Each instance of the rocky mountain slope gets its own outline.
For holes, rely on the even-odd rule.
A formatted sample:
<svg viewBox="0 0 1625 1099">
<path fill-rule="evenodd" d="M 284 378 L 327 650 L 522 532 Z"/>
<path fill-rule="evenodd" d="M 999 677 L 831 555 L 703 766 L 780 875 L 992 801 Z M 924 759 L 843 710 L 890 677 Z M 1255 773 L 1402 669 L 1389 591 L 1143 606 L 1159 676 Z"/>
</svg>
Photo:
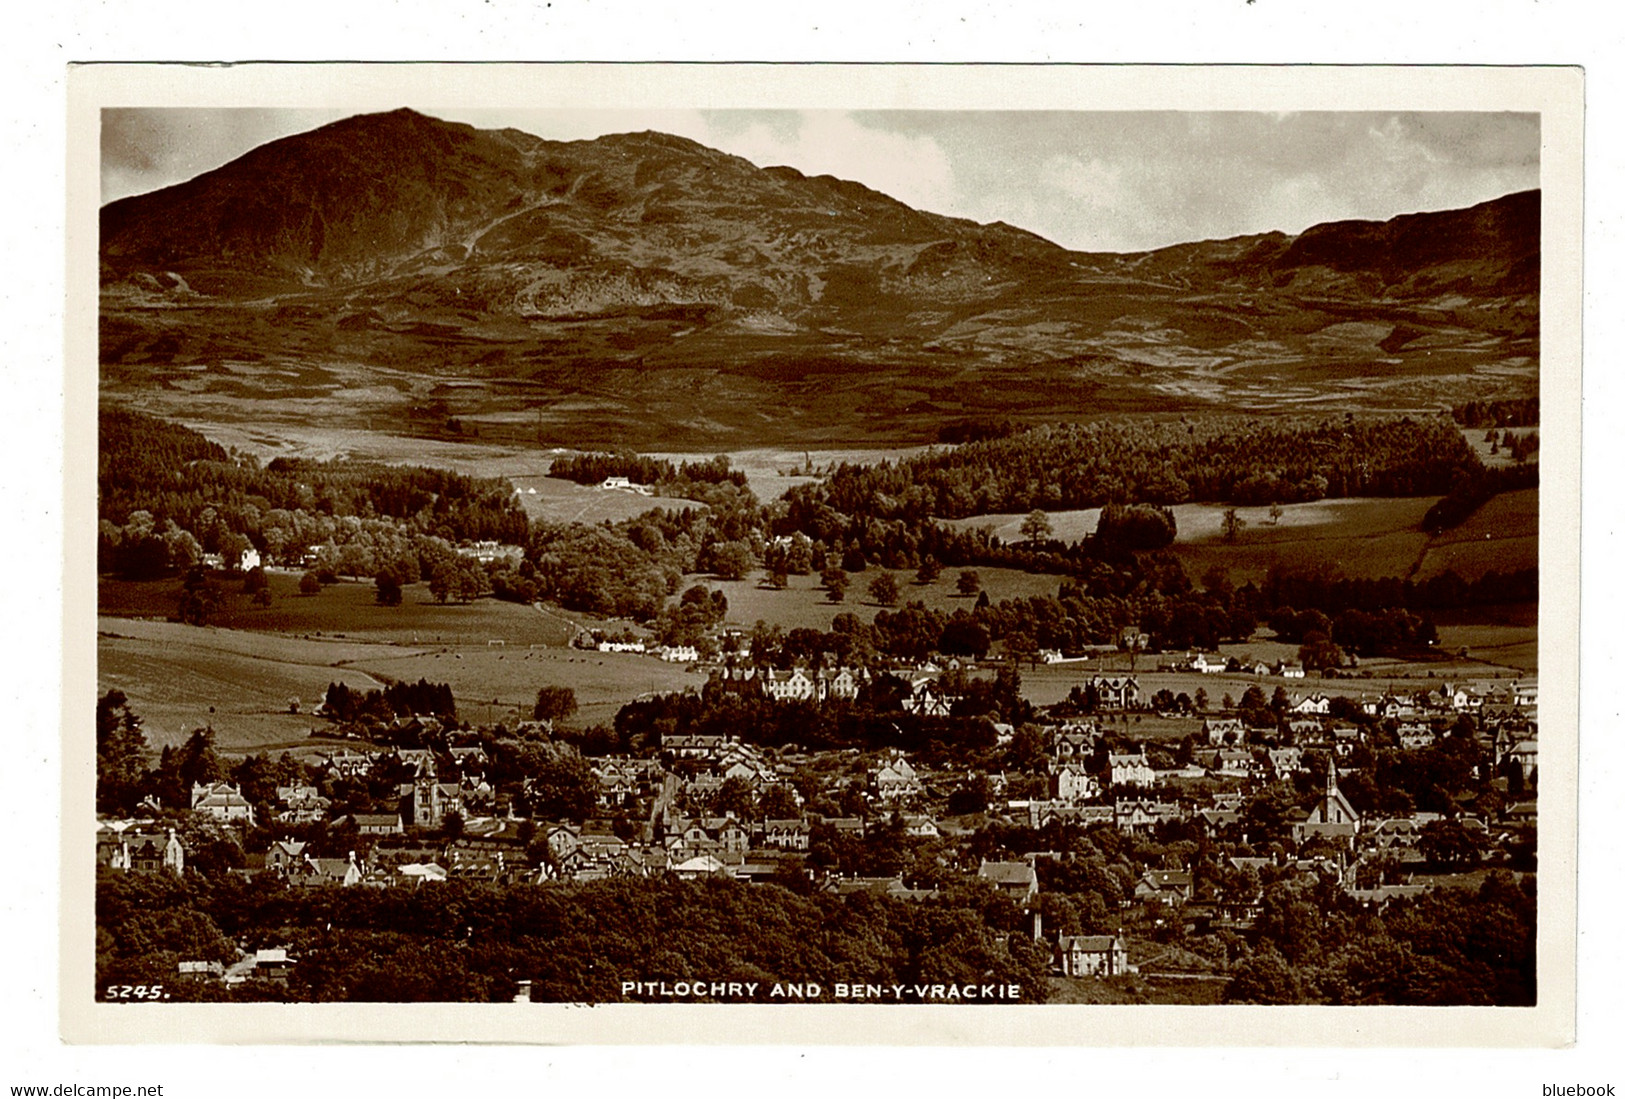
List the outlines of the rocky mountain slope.
<svg viewBox="0 0 1625 1099">
<path fill-rule="evenodd" d="M 1076 253 L 1007 224 L 982 225 L 919 211 L 856 183 L 757 166 L 684 139 L 648 132 L 559 144 L 511 130 L 482 131 L 404 111 L 356 117 L 271 143 L 187 183 L 110 204 L 101 211 L 102 379 L 108 399 L 200 409 L 197 415 L 375 425 L 382 414 L 401 432 L 466 432 L 555 443 L 724 446 L 757 442 L 845 442 L 928 438 L 942 421 L 975 414 L 1037 419 L 1126 411 L 1198 411 L 1204 408 L 1414 407 L 1533 385 L 1538 373 L 1539 192 L 1525 192 L 1461 210 L 1198 243 L 1132 255 Z"/>
</svg>

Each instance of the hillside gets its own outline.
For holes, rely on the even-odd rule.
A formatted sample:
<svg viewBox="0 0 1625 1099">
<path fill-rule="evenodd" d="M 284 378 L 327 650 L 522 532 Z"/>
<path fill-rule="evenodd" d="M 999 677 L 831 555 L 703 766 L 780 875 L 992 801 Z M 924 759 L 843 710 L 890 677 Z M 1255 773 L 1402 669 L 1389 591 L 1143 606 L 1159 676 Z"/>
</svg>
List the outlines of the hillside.
<svg viewBox="0 0 1625 1099">
<path fill-rule="evenodd" d="M 907 441 L 930 438 L 944 421 L 978 413 L 1033 419 L 1153 410 L 1433 407 L 1451 400 L 1533 388 L 1538 371 L 1539 192 L 1524 192 L 1467 209 L 1185 245 L 1134 255 L 1079 254 L 1006 224 L 982 225 L 916 210 L 856 183 L 753 164 L 684 139 L 647 132 L 560 144 L 511 130 L 482 131 L 404 111 L 355 117 L 268 144 L 190 182 L 110 204 L 101 213 L 103 395 L 162 412 L 185 404 L 190 418 L 388 426 L 397 434 L 477 434 L 504 441 L 722 447 L 759 443 Z"/>
</svg>

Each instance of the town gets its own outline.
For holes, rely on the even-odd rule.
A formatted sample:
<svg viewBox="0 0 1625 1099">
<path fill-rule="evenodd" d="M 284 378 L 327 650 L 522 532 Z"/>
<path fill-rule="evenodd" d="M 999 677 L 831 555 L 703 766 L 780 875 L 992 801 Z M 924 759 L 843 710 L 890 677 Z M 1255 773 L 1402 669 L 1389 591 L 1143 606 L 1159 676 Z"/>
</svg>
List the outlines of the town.
<svg viewBox="0 0 1625 1099">
<path fill-rule="evenodd" d="M 306 999 L 341 995 L 332 966 L 367 984 L 329 925 L 337 892 L 386 895 L 401 933 L 418 905 L 459 911 L 454 940 L 497 933 L 483 896 L 535 889 L 626 899 L 640 882 L 666 889 L 756 890 L 824 905 L 884 904 L 974 912 L 979 950 L 995 952 L 1031 1001 L 1079 996 L 1082 1002 L 1528 1002 L 1532 997 L 1538 710 L 1534 680 L 1443 682 L 1406 694 L 1361 692 L 1359 680 L 1308 679 L 1296 664 L 1249 668 L 1201 651 L 1155 658 L 1187 690 L 1146 692 L 1135 673 L 1081 674 L 1068 699 L 1041 712 L 1023 699 L 1015 662 L 947 657 L 904 664 L 759 666 L 745 637 L 725 636 L 701 691 L 642 699 L 623 708 L 612 728 L 573 728 L 570 690 L 541 688 L 533 715 L 512 727 L 460 723 L 433 683 L 367 700 L 336 683 L 318 713 L 356 742 L 312 753 L 222 758 L 203 729 L 147 772 L 140 762 L 140 717 L 114 692 L 98 706 L 101 903 L 114 924 L 97 983 L 109 989 L 164 986 L 167 995 Z M 571 944 L 618 977 L 602 983 L 511 968 L 468 986 L 482 998 L 614 998 L 685 976 L 679 958 L 607 961 L 604 946 Z M 163 896 L 188 925 L 171 936 L 116 925 L 116 910 Z M 917 957 L 849 977 L 862 985 L 960 980 Z M 722 988 L 764 968 L 735 937 L 731 957 L 712 963 Z M 1257 680 L 1235 699 L 1205 690 L 1222 672 Z M 438 998 L 454 985 L 418 984 L 418 995 L 389 984 L 375 998 Z M 787 740 L 798 728 L 814 733 L 818 746 Z"/>
</svg>

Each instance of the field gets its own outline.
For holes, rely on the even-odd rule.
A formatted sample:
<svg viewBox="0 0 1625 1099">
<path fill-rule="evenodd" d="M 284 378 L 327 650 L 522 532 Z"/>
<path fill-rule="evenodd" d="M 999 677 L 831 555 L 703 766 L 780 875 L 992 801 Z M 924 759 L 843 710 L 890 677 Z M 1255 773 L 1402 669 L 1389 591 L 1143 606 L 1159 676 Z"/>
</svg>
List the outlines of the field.
<svg viewBox="0 0 1625 1099">
<path fill-rule="evenodd" d="M 121 689 L 143 719 L 152 748 L 179 743 L 197 726 L 212 724 L 220 750 L 231 753 L 312 747 L 311 733 L 326 724 L 310 715 L 331 682 L 340 681 L 359 689 L 376 689 L 391 681 L 425 680 L 450 683 L 463 719 L 477 722 L 512 721 L 527 714 L 539 686 L 573 687 L 581 707 L 578 723 L 608 722 L 623 703 L 642 692 L 679 690 L 702 682 L 700 675 L 650 657 L 587 652 L 566 648 L 489 647 L 484 641 L 416 646 L 273 634 L 105 617 L 98 624 L 98 692 Z M 291 699 L 300 700 L 300 714 L 288 713 Z"/>
<path fill-rule="evenodd" d="M 211 624 L 231 629 L 330 637 L 363 637 L 370 641 L 404 644 L 483 644 L 497 639 L 509 646 L 566 645 L 577 631 L 570 620 L 528 606 L 485 598 L 464 605 L 435 603 L 425 583 L 405 586 L 400 607 L 379 606 L 372 583 L 348 581 L 326 586 L 317 595 L 300 595 L 297 572 L 269 570 L 266 575 L 274 598 L 271 607 L 255 607 L 234 581 L 222 582 L 226 595 L 222 608 L 210 618 Z M 99 611 L 105 615 L 150 618 L 171 616 L 178 605 L 180 583 L 178 579 L 132 582 L 103 577 L 99 584 Z"/>
<path fill-rule="evenodd" d="M 706 506 L 695 501 L 670 497 L 646 496 L 630 491 L 580 485 L 539 473 L 515 473 L 508 476 L 519 492 L 518 499 L 530 519 L 558 523 L 579 522 L 593 526 L 605 521 L 618 522 L 635 517 L 655 508 L 677 509 Z"/>
<path fill-rule="evenodd" d="M 958 595 L 955 583 L 960 570 L 949 568 L 933 585 L 915 585 L 913 570 L 870 569 L 850 575 L 851 584 L 842 603 L 831 603 L 816 576 L 791 576 L 784 590 L 775 590 L 763 585 L 761 571 L 739 581 L 724 581 L 709 577 L 685 577 L 684 587 L 696 582 L 724 593 L 729 603 L 728 623 L 748 629 L 761 620 L 789 629 L 803 627 L 828 631 L 836 614 L 851 613 L 870 623 L 878 611 L 890 609 L 875 604 L 868 596 L 867 587 L 881 573 L 890 571 L 897 581 L 901 593 L 899 604 L 916 601 L 945 614 L 957 609 L 971 610 L 976 598 Z M 1064 578 L 997 568 L 977 568 L 984 589 L 992 601 L 1037 595 L 1055 596 Z"/>
<path fill-rule="evenodd" d="M 1174 549 L 1191 577 L 1198 579 L 1213 568 L 1224 569 L 1235 584 L 1261 581 L 1273 567 L 1323 568 L 1352 577 L 1411 576 L 1423 578 L 1451 569 L 1470 579 L 1492 569 L 1505 571 L 1535 566 L 1538 548 L 1538 490 L 1530 489 L 1498 495 L 1459 528 L 1430 538 L 1419 525 L 1436 498 L 1348 498 L 1284 505 L 1279 521 L 1272 521 L 1267 507 L 1236 508 L 1244 525 L 1233 543 L 1221 537 L 1225 506 L 1217 504 L 1184 504 L 1173 507 L 1177 532 Z M 1092 533 L 1098 523 L 1099 508 L 1048 513 L 1057 538 L 1070 541 Z M 1023 515 L 997 514 L 950 521 L 946 524 L 963 529 L 986 527 L 1006 541 L 1019 541 Z"/>
<path fill-rule="evenodd" d="M 1539 489 L 1524 489 L 1498 495 L 1487 502 L 1458 527 L 1440 534 L 1430 541 L 1417 572 L 1418 578 L 1426 578 L 1452 569 L 1462 576 L 1476 575 L 1493 568 L 1502 571 L 1533 567 L 1538 563 L 1539 537 Z"/>
<path fill-rule="evenodd" d="M 348 663 L 375 651 L 392 652 L 387 646 L 278 637 L 170 623 L 101 618 L 98 623 L 98 694 L 117 688 L 129 698 L 133 710 L 143 718 L 146 736 L 153 750 L 181 743 L 190 732 L 203 725 L 213 725 L 221 751 L 277 751 L 313 745 L 309 735 L 326 723 L 310 715 L 331 682 L 340 681 L 358 689 L 377 689 L 383 682 Z M 289 713 L 292 699 L 299 699 L 300 713 Z"/>
</svg>

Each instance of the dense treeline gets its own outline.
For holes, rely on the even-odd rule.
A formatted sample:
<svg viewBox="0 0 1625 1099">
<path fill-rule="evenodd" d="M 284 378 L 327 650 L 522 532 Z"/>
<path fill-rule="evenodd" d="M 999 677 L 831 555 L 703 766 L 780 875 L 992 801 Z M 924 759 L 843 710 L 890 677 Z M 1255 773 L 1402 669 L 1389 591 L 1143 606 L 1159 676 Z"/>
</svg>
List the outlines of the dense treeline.
<svg viewBox="0 0 1625 1099">
<path fill-rule="evenodd" d="M 1538 466 L 1522 464 L 1522 459 L 1519 464 L 1508 467 L 1484 468 L 1464 468 L 1451 486 L 1449 492 L 1431 507 L 1424 517 L 1422 527 L 1433 534 L 1459 525 L 1497 494 L 1514 490 L 1537 487 L 1539 479 Z"/>
<path fill-rule="evenodd" d="M 1538 395 L 1524 398 L 1486 400 L 1474 400 L 1452 407 L 1452 418 L 1464 427 L 1473 428 L 1537 426 L 1539 422 L 1540 400 Z"/>
<path fill-rule="evenodd" d="M 469 541 L 523 542 L 529 525 L 505 480 L 475 478 L 445 470 L 366 462 L 277 459 L 263 467 L 250 456 L 230 453 L 187 428 L 127 410 L 103 409 L 100 414 L 99 520 L 102 564 L 108 569 L 143 576 L 196 564 L 202 552 L 236 555 L 252 547 L 273 558 L 302 556 L 311 545 L 357 546 L 364 552 L 366 576 L 383 566 L 380 556 L 399 557 L 414 537 L 434 537 L 450 543 Z"/>
<path fill-rule="evenodd" d="M 763 1001 L 773 982 L 873 981 L 879 983 L 1015 983 L 1028 1003 L 1045 1000 L 1048 953 L 1021 932 L 1022 917 L 1012 902 L 981 883 L 966 883 L 927 901 L 908 903 L 876 894 L 843 899 L 828 894 L 802 896 L 774 885 L 752 885 L 728 880 L 624 879 L 525 886 L 494 886 L 449 882 L 422 889 L 291 888 L 269 880 L 104 874 L 97 882 L 97 985 L 161 983 L 176 998 L 255 998 L 253 987 L 232 994 L 214 985 L 175 982 L 179 960 L 231 960 L 234 942 L 287 947 L 295 963 L 287 987 L 268 990 L 274 998 L 298 1001 L 510 1001 L 521 978 L 531 980 L 533 999 L 554 1002 L 623 1002 L 622 981 L 756 981 Z"/>
<path fill-rule="evenodd" d="M 1264 605 L 1273 608 L 1313 609 L 1333 616 L 1347 610 L 1371 611 L 1396 607 L 1419 611 L 1451 609 L 1510 603 L 1533 602 L 1538 599 L 1538 569 L 1526 569 L 1505 573 L 1491 571 L 1469 582 L 1451 570 L 1421 581 L 1394 578 L 1352 579 L 1274 569 L 1266 578 L 1260 593 Z"/>
<path fill-rule="evenodd" d="M 334 721 L 346 723 L 369 717 L 386 721 L 398 716 L 430 715 L 456 721 L 456 706 L 450 685 L 443 683 L 432 684 L 421 678 L 417 683 L 392 683 L 380 690 L 358 691 L 343 683 L 331 682 L 324 696 L 323 712 Z"/>
<path fill-rule="evenodd" d="M 599 484 L 611 477 L 625 477 L 634 483 L 678 490 L 691 484 L 730 484 L 743 489 L 748 482 L 744 471 L 732 470 L 729 458 L 723 455 L 697 462 L 684 462 L 679 466 L 670 461 L 640 454 L 588 452 L 554 458 L 547 476 L 585 485 Z M 667 495 L 683 495 L 682 491 L 668 491 Z"/>
<path fill-rule="evenodd" d="M 903 460 L 866 466 L 843 464 L 821 485 L 799 487 L 790 493 L 851 516 L 921 520 L 931 517 L 958 518 L 983 514 L 1096 507 L 1112 502 L 1169 505 L 1198 500 L 1252 505 L 1346 496 L 1410 496 L 1444 494 L 1457 467 L 1478 462 L 1453 421 L 1442 417 L 1385 419 L 1348 417 L 1338 420 L 1276 420 L 1221 418 L 1172 422 L 1104 422 L 1034 429 L 1006 438 L 984 440 Z"/>
</svg>

